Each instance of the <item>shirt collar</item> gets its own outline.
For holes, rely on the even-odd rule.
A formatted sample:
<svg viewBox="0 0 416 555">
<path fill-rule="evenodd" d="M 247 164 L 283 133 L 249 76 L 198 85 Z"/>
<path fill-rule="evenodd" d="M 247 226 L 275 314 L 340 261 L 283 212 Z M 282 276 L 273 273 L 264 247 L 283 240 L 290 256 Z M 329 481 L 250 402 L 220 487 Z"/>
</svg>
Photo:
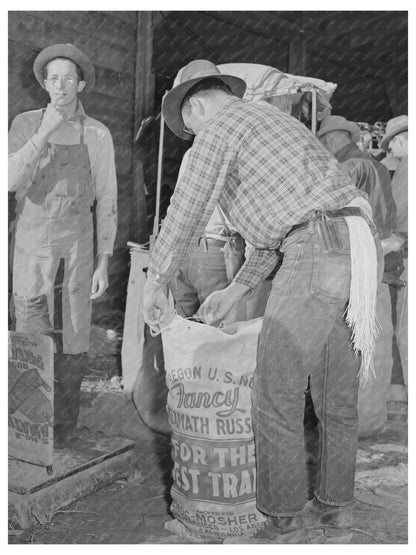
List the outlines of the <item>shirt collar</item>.
<svg viewBox="0 0 416 555">
<path fill-rule="evenodd" d="M 220 107 L 218 111 L 215 115 L 207 124 L 208 125 L 209 125 L 217 119 L 223 112 L 229 108 L 229 106 L 236 102 L 240 102 L 243 100 L 235 96 L 232 96 L 224 102 L 224 104 Z"/>
<path fill-rule="evenodd" d="M 87 117 L 84 109 L 80 101 L 78 99 L 75 113 L 74 114 L 71 118 L 68 118 L 68 121 L 74 121 L 78 120 L 82 121 L 83 120 Z"/>
<path fill-rule="evenodd" d="M 234 96 L 232 96 L 225 102 L 224 103 L 217 113 L 217 115 L 221 114 L 222 113 L 233 103 L 242 101 L 242 99 L 238 97 Z"/>
<path fill-rule="evenodd" d="M 354 143 L 351 142 L 344 146 L 340 149 L 334 154 L 335 158 L 340 162 L 342 162 L 350 158 L 352 152 L 356 152 L 358 150 L 361 154 L 361 151 L 358 146 Z"/>
</svg>

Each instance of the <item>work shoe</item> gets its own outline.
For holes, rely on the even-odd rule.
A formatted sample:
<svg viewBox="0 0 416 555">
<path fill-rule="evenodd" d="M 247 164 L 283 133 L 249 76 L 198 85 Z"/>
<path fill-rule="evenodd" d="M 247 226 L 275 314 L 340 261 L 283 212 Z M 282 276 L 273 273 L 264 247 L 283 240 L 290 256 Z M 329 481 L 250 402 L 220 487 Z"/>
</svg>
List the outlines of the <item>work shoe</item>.
<svg viewBox="0 0 416 555">
<path fill-rule="evenodd" d="M 351 530 L 353 524 L 352 505 L 344 506 L 335 506 L 322 504 L 315 497 L 306 503 L 303 515 L 304 523 L 310 534 L 312 543 L 337 543 L 341 544 L 350 542 L 352 538 L 353 534 Z M 312 531 L 315 532 L 316 537 L 314 541 Z M 323 531 L 318 533 L 319 529 Z"/>
<path fill-rule="evenodd" d="M 307 531 L 304 526 L 303 521 L 301 516 L 295 516 L 293 517 L 269 517 L 263 527 L 257 531 L 254 535 L 247 537 L 228 538 L 222 543 L 245 543 L 249 544 L 253 543 L 270 544 L 310 544 Z"/>
</svg>

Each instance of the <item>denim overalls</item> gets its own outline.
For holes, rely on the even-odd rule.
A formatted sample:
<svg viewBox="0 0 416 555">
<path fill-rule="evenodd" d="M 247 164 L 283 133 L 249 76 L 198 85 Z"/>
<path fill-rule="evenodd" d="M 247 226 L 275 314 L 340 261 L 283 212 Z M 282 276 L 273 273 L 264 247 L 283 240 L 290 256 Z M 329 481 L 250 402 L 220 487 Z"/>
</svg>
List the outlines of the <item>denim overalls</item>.
<svg viewBox="0 0 416 555">
<path fill-rule="evenodd" d="M 62 295 L 63 353 L 78 354 L 88 351 L 91 310 L 90 292 L 93 263 L 93 227 L 91 207 L 95 198 L 88 149 L 84 141 L 84 119 L 80 118 L 80 144 L 66 145 L 48 143 L 42 154 L 33 180 L 25 195 L 18 201 L 13 276 L 13 289 L 16 323 L 16 331 L 53 335 L 53 296 L 55 279 L 60 260 L 64 259 L 64 277 Z"/>
</svg>

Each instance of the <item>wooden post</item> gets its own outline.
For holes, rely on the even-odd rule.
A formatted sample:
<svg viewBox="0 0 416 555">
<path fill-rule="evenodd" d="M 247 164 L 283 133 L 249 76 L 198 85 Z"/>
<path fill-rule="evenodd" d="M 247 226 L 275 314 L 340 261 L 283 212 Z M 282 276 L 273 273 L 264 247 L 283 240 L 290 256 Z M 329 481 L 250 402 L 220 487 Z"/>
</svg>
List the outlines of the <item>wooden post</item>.
<svg viewBox="0 0 416 555">
<path fill-rule="evenodd" d="M 152 19 L 152 11 L 138 11 L 137 16 L 137 45 L 135 79 L 135 104 L 134 137 L 136 137 L 141 121 L 154 114 L 154 78 L 152 71 L 153 38 Z M 140 243 L 146 242 L 148 238 L 147 217 L 144 174 L 143 170 L 144 148 L 134 143 L 133 148 L 133 179 L 132 188 L 133 210 L 133 241 Z"/>
</svg>

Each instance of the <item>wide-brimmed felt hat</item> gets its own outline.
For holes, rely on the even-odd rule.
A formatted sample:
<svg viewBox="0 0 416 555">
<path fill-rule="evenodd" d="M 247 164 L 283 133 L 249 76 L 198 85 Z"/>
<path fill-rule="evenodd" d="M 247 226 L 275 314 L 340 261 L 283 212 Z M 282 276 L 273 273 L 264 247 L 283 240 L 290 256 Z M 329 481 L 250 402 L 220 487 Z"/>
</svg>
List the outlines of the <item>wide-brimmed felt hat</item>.
<svg viewBox="0 0 416 555">
<path fill-rule="evenodd" d="M 380 143 L 381 148 L 386 151 L 389 143 L 392 138 L 396 135 L 400 133 L 408 130 L 408 115 L 400 115 L 389 120 L 387 124 L 385 134 L 382 139 Z"/>
<path fill-rule="evenodd" d="M 242 98 L 246 89 L 246 82 L 237 77 L 229 75 L 221 74 L 217 67 L 211 62 L 207 60 L 194 60 L 187 64 L 181 71 L 179 77 L 179 83 L 168 92 L 164 99 L 162 109 L 164 118 L 168 126 L 174 134 L 183 139 L 188 140 L 192 140 L 192 135 L 188 134 L 183 131 L 184 124 L 181 112 L 181 107 L 184 97 L 193 86 L 205 79 L 215 77 L 219 79 L 225 84 L 229 86 L 233 95 Z"/>
<path fill-rule="evenodd" d="M 355 123 L 348 120 L 342 116 L 334 115 L 330 115 L 323 118 L 317 135 L 318 139 L 329 132 L 338 131 L 344 131 L 349 132 L 351 136 L 352 142 L 357 143 L 360 138 L 360 130 L 359 126 Z"/>
<path fill-rule="evenodd" d="M 54 59 L 59 58 L 68 58 L 80 67 L 83 75 L 83 79 L 86 84 L 84 91 L 88 92 L 93 89 L 95 82 L 95 70 L 88 57 L 81 51 L 71 44 L 67 43 L 68 44 L 57 44 L 49 46 L 42 50 L 35 59 L 33 66 L 33 70 L 37 80 L 44 89 L 44 69 L 47 64 Z"/>
</svg>

